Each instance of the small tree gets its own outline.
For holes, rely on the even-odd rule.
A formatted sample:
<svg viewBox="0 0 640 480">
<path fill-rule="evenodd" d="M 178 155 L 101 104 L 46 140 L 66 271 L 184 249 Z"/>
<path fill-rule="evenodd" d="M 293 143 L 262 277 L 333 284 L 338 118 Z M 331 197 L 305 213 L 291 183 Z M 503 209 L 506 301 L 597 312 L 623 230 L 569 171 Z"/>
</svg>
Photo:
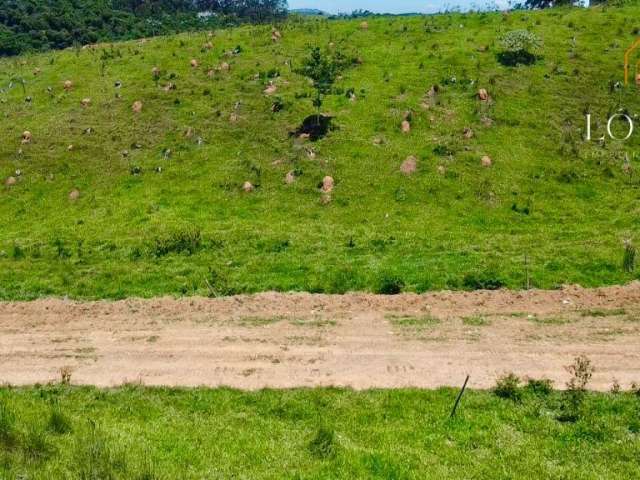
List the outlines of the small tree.
<svg viewBox="0 0 640 480">
<path fill-rule="evenodd" d="M 542 41 L 533 33 L 526 30 L 516 30 L 507 33 L 500 41 L 502 50 L 498 55 L 499 61 L 505 65 L 514 66 L 512 65 L 523 64 L 527 65 L 532 64 L 536 61 L 537 55 L 542 47 Z"/>
<path fill-rule="evenodd" d="M 323 53 L 319 47 L 313 47 L 308 57 L 304 59 L 301 68 L 297 69 L 298 73 L 312 80 L 316 95 L 313 104 L 317 110 L 317 114 L 316 118 L 318 125 L 320 122 L 320 111 L 323 101 L 323 97 L 332 93 L 333 85 L 343 66 L 343 62 L 341 58 L 330 54 Z"/>
</svg>

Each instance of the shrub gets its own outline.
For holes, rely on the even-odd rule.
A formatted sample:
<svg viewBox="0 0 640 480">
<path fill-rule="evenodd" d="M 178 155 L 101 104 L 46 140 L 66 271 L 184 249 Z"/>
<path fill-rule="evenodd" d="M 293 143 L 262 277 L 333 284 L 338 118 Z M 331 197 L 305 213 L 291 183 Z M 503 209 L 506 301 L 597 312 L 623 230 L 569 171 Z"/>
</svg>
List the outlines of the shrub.
<svg viewBox="0 0 640 480">
<path fill-rule="evenodd" d="M 592 376 L 595 370 L 590 361 L 585 355 L 576 357 L 573 364 L 567 367 L 567 371 L 571 374 L 571 379 L 566 383 L 567 389 L 563 395 L 561 406 L 561 411 L 557 418 L 563 422 L 575 422 L 580 418 L 586 392 L 586 387 Z"/>
<path fill-rule="evenodd" d="M 571 374 L 571 378 L 567 384 L 567 390 L 575 390 L 584 391 L 595 370 L 591 363 L 591 360 L 587 357 L 583 355 L 575 358 L 574 363 L 567 367 L 567 371 Z"/>
<path fill-rule="evenodd" d="M 535 394 L 547 396 L 553 392 L 553 381 L 548 379 L 534 379 L 530 378 L 527 381 L 526 389 Z"/>
<path fill-rule="evenodd" d="M 463 287 L 470 290 L 497 290 L 505 286 L 504 280 L 498 276 L 495 272 L 490 271 L 486 272 L 474 272 L 466 274 L 463 279 Z"/>
<path fill-rule="evenodd" d="M 234 295 L 240 293 L 239 289 L 234 288 L 226 273 L 217 270 L 209 266 L 208 273 L 208 277 L 204 279 L 208 292 L 208 296 L 212 298 Z"/>
<path fill-rule="evenodd" d="M 500 42 L 502 50 L 498 55 L 498 60 L 503 64 L 509 66 L 514 66 L 518 64 L 530 65 L 536 62 L 538 53 L 542 47 L 542 41 L 533 33 L 526 30 L 517 30 L 509 32 L 503 36 Z"/>
<path fill-rule="evenodd" d="M 516 402 L 521 400 L 522 394 L 520 387 L 520 378 L 513 373 L 509 373 L 499 377 L 493 390 L 494 394 L 501 398 L 508 399 Z"/>
<path fill-rule="evenodd" d="M 405 285 L 403 280 L 396 276 L 384 275 L 381 279 L 378 287 L 375 293 L 386 295 L 396 295 L 402 292 Z"/>
</svg>

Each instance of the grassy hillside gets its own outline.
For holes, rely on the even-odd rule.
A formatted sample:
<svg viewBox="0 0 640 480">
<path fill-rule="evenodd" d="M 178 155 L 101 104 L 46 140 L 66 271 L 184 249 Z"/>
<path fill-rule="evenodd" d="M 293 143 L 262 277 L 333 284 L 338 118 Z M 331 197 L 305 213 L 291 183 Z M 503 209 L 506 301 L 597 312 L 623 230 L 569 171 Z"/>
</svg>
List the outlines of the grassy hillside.
<svg viewBox="0 0 640 480">
<path fill-rule="evenodd" d="M 559 392 L 544 395 L 525 391 L 520 402 L 500 398 L 488 392 L 466 392 L 456 418 L 447 419 L 456 394 L 451 388 L 434 391 L 401 390 L 357 392 L 333 389 L 245 392 L 200 389 L 184 390 L 127 387 L 115 390 L 53 386 L 0 390 L 0 476 L 7 479 L 20 478 L 199 479 L 203 478 L 300 479 L 385 479 L 468 478 L 499 479 L 513 478 L 630 479 L 640 476 L 638 398 L 631 394 L 588 394 L 583 417 L 576 422 L 558 422 L 554 416 L 563 398 Z"/>
<path fill-rule="evenodd" d="M 347 290 L 416 291 L 444 288 L 523 287 L 528 270 L 532 286 L 549 287 L 569 282 L 593 285 L 627 282 L 639 276 L 622 270 L 623 240 L 634 237 L 640 224 L 637 162 L 638 132 L 628 142 L 584 143 L 584 113 L 589 110 L 602 127 L 608 115 L 621 107 L 633 114 L 640 112 L 640 91 L 614 88 L 622 76 L 622 54 L 638 32 L 640 7 L 626 7 L 370 19 L 368 31 L 360 28 L 360 21 L 298 20 L 279 26 L 283 40 L 272 43 L 270 27 L 245 27 L 206 34 L 190 34 L 0 60 L 0 178 L 15 177 L 16 185 L 0 186 L 0 297 L 5 299 L 57 295 L 94 298 L 172 294 L 217 294 L 274 289 L 342 292 Z M 288 136 L 313 111 L 309 81 L 294 73 L 311 45 L 337 49 L 362 61 L 345 71 L 337 86 L 343 94 L 328 96 L 322 111 L 334 116 L 337 129 L 315 143 Z M 499 39 L 506 31 L 528 29 L 543 39 L 542 57 L 535 65 L 510 67 L 498 63 Z M 336 179 L 330 202 L 323 201 L 318 185 L 327 174 Z M 400 164 L 413 154 L 418 160 L 416 174 L 402 175 Z M 412 132 L 401 133 L 404 112 L 412 111 Z M 478 87 L 488 89 L 491 102 L 477 100 Z M 436 99 L 425 96 L 434 83 L 441 87 Z M 279 97 L 284 109 L 272 113 L 273 97 Z M 271 80 L 278 90 L 271 96 L 262 93 Z M 258 187 L 251 193 L 241 191 L 245 180 Z M 32 132 L 31 143 L 20 144 L 24 130 Z M 226 61 L 231 69 L 206 74 Z M 623 169 L 624 153 L 630 154 L 631 170 Z M 484 154 L 493 159 L 491 168 L 480 165 Z M 297 172 L 295 183 L 284 183 L 289 171 Z M 162 69 L 157 83 L 150 73 L 153 67 Z M 140 114 L 131 110 L 135 100 L 143 102 Z M 71 91 L 62 89 L 65 79 L 74 82 Z M 76 201 L 68 197 L 75 188 L 81 194 Z M 473 130 L 472 139 L 462 135 L 465 128 Z M 354 90 L 355 102 L 344 93 Z"/>
</svg>

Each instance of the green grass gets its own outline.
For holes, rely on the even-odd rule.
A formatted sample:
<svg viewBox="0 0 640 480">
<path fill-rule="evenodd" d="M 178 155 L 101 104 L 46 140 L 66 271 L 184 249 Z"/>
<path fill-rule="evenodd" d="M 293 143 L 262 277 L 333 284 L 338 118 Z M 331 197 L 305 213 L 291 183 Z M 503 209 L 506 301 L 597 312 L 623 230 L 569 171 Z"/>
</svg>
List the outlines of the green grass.
<svg viewBox="0 0 640 480">
<path fill-rule="evenodd" d="M 226 389 L 201 389 L 185 390 L 133 387 L 110 390 L 55 386 L 24 388 L 3 388 L 0 392 L 0 478 L 61 478 L 166 479 L 234 478 L 269 479 L 355 478 L 372 479 L 479 478 L 493 479 L 514 478 L 638 478 L 640 443 L 639 397 L 631 394 L 587 394 L 580 418 L 575 422 L 558 422 L 562 393 L 536 394 L 525 388 L 519 402 L 500 398 L 490 392 L 466 391 L 455 419 L 448 418 L 457 391 L 453 390 L 380 390 L 359 392 L 335 389 L 240 392 Z M 12 440 L 8 443 L 2 435 L 7 430 Z"/>
<path fill-rule="evenodd" d="M 425 17 L 370 19 L 368 32 L 359 29 L 359 21 L 294 20 L 279 26 L 284 40 L 273 45 L 269 26 L 251 26 L 215 32 L 214 49 L 201 51 L 207 35 L 198 33 L 0 60 L 0 86 L 4 91 L 13 78 L 26 79 L 26 93 L 20 85 L 0 94 L 0 180 L 22 170 L 16 186 L 0 186 L 0 299 L 28 299 L 51 295 L 91 298 L 172 295 L 219 295 L 270 290 L 324 292 L 494 288 L 501 286 L 520 288 L 526 284 L 525 253 L 532 286 L 549 288 L 569 282 L 590 286 L 628 282 L 639 275 L 622 269 L 623 240 L 636 235 L 640 221 L 637 210 L 639 175 L 621 169 L 625 151 L 637 167 L 638 134 L 624 144 L 609 141 L 602 147 L 582 141 L 585 110 L 602 126 L 608 114 L 620 108 L 640 114 L 640 96 L 636 87 L 612 91 L 610 85 L 622 79 L 622 53 L 635 37 L 640 6 L 617 8 L 561 9 L 533 12 L 450 14 Z M 327 46 L 331 40 L 337 50 L 362 58 L 362 64 L 346 70 L 336 86 L 343 93 L 328 97 L 323 110 L 335 116 L 337 131 L 309 146 L 288 136 L 313 110 L 308 82 L 293 72 L 312 45 Z M 510 68 L 497 62 L 500 35 L 526 27 L 545 41 L 541 59 L 533 66 Z M 262 95 L 271 71 L 279 71 L 277 95 L 285 106 L 278 114 L 270 111 L 274 99 Z M 318 185 L 326 174 L 337 181 L 330 204 L 322 204 Z M 401 162 L 411 154 L 418 157 L 418 171 L 409 178 L 398 172 Z M 437 103 L 425 111 L 420 105 L 432 84 L 442 86 Z M 411 134 L 401 134 L 400 125 L 404 111 L 413 110 Z M 207 68 L 228 61 L 232 71 L 208 78 Z M 474 94 L 480 86 L 488 90 L 494 103 L 482 106 Z M 286 185 L 283 178 L 291 169 L 300 174 L 294 184 Z M 150 72 L 155 65 L 164 72 L 157 87 Z M 24 129 L 33 132 L 32 144 L 19 144 Z M 259 187 L 245 195 L 240 188 L 247 179 Z M 135 100 L 143 101 L 143 112 L 135 116 L 130 108 Z M 482 155 L 492 156 L 492 168 L 480 167 Z M 81 199 L 71 203 L 67 194 L 77 187 Z M 61 84 L 70 78 L 75 89 L 64 93 Z M 462 138 L 465 126 L 476 132 L 473 139 Z M 238 45 L 243 48 L 239 56 L 223 56 Z M 345 93 L 353 87 L 358 101 L 350 102 Z M 174 81 L 176 89 L 167 93 L 160 87 Z M 79 104 L 84 97 L 92 98 L 88 109 Z M 228 121 L 237 104 L 238 122 Z M 310 159 L 305 147 L 314 148 L 317 157 Z M 191 58 L 199 59 L 200 68 L 190 68 Z"/>
<path fill-rule="evenodd" d="M 439 324 L 441 320 L 429 314 L 425 315 L 414 316 L 408 315 L 388 315 L 386 317 L 393 325 L 404 328 L 422 329 Z"/>
<path fill-rule="evenodd" d="M 462 318 L 463 324 L 469 326 L 486 326 L 491 325 L 491 320 L 485 316 L 481 315 L 475 315 L 471 316 L 467 316 Z"/>
</svg>

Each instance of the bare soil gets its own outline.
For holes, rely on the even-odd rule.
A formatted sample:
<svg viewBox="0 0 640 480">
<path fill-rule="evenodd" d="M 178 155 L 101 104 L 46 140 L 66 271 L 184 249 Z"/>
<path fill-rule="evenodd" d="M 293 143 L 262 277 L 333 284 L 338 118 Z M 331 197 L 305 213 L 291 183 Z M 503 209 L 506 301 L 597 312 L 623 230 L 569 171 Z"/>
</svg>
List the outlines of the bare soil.
<svg viewBox="0 0 640 480">
<path fill-rule="evenodd" d="M 590 289 L 571 286 L 559 290 L 448 292 L 386 296 L 363 294 L 329 295 L 267 293 L 215 299 L 197 298 L 80 302 L 58 299 L 0 303 L 0 382 L 19 385 L 59 381 L 62 369 L 70 369 L 72 383 L 114 386 L 126 383 L 179 386 L 228 386 L 246 389 L 327 386 L 346 386 L 358 389 L 374 388 L 459 386 L 469 373 L 471 388 L 488 388 L 495 384 L 496 377 L 510 371 L 522 376 L 551 378 L 560 389 L 568 379 L 566 368 L 577 355 L 586 354 L 597 368 L 590 387 L 606 391 L 616 379 L 624 388 L 640 380 L 640 282 L 624 286 Z"/>
</svg>

